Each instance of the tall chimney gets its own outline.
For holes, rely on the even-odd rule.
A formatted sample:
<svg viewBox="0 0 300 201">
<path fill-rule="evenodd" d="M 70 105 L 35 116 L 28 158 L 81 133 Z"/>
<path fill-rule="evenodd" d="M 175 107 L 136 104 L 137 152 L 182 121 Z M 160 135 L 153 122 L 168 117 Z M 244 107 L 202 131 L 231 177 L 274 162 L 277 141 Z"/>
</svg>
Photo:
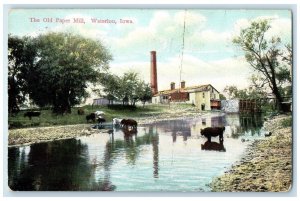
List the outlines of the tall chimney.
<svg viewBox="0 0 300 201">
<path fill-rule="evenodd" d="M 155 93 L 156 95 L 158 91 L 157 82 L 157 70 L 156 55 L 156 51 L 152 51 L 150 52 L 151 56 L 151 76 L 150 74 L 151 78 L 151 89 L 153 96 Z"/>
</svg>

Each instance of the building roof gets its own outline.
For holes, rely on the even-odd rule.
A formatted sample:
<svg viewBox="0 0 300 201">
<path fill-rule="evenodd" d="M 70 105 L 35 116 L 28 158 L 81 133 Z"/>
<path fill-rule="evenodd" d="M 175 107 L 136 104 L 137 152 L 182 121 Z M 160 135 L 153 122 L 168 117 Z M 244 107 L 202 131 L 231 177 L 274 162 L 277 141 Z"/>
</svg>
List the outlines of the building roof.
<svg viewBox="0 0 300 201">
<path fill-rule="evenodd" d="M 177 92 L 196 92 L 209 91 L 211 87 L 219 93 L 219 91 L 214 88 L 211 84 L 207 84 L 205 85 L 197 85 L 183 88 L 179 88 L 171 90 L 172 89 L 166 90 L 158 91 L 158 93 L 153 96 L 163 95 L 167 95 Z"/>
</svg>

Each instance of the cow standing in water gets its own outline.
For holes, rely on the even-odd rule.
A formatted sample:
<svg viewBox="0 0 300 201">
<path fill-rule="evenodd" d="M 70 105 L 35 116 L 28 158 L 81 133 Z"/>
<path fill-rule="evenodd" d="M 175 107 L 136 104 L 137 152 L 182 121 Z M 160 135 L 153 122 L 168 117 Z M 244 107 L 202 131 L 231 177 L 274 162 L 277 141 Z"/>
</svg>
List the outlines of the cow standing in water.
<svg viewBox="0 0 300 201">
<path fill-rule="evenodd" d="M 106 120 L 103 116 L 98 116 L 97 120 L 98 124 L 98 126 L 102 126 L 103 123 L 107 121 Z"/>
<path fill-rule="evenodd" d="M 121 121 L 124 119 L 114 118 L 113 117 L 113 122 L 112 122 L 114 127 L 120 127 L 121 125 Z"/>
<path fill-rule="evenodd" d="M 124 128 L 124 127 L 128 129 L 128 127 L 130 127 L 134 129 L 138 128 L 137 127 L 137 122 L 135 120 L 131 119 L 123 119 L 120 123 L 123 128 Z"/>
<path fill-rule="evenodd" d="M 200 133 L 205 136 L 208 140 L 208 142 L 211 142 L 211 137 L 215 137 L 219 136 L 219 141 L 222 142 L 223 142 L 224 138 L 223 140 L 223 132 L 225 131 L 225 127 L 206 127 L 208 128 L 201 129 Z"/>
</svg>

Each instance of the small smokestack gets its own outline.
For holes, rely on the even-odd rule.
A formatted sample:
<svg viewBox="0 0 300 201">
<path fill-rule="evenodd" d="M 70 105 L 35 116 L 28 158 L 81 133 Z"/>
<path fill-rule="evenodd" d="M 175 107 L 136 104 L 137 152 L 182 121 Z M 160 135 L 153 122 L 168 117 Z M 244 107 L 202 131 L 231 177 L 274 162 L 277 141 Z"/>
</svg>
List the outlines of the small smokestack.
<svg viewBox="0 0 300 201">
<path fill-rule="evenodd" d="M 174 90 L 175 88 L 175 83 L 173 82 L 170 83 L 171 90 Z"/>
<path fill-rule="evenodd" d="M 156 51 L 152 51 L 150 52 L 151 58 L 151 73 L 150 77 L 151 81 L 151 85 L 152 95 L 157 94 L 158 90 L 157 83 L 157 70 L 156 55 Z"/>
<path fill-rule="evenodd" d="M 185 81 L 181 81 L 181 88 L 185 88 Z"/>
</svg>

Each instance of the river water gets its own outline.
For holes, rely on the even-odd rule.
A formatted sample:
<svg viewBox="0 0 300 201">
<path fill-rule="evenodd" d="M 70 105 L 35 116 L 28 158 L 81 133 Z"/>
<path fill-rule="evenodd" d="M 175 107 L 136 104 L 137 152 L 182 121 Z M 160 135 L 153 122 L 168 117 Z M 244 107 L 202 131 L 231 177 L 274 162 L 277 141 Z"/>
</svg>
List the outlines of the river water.
<svg viewBox="0 0 300 201">
<path fill-rule="evenodd" d="M 108 134 L 95 134 L 74 139 L 68 139 L 17 147 L 9 147 L 8 152 L 8 182 L 11 190 L 26 191 L 38 190 L 43 191 L 174 191 L 180 192 L 199 191 L 210 191 L 209 184 L 213 178 L 222 174 L 242 157 L 248 144 L 255 139 L 264 138 L 264 132 L 261 128 L 263 123 L 259 116 L 245 116 L 220 114 L 216 115 L 207 114 L 200 117 L 159 121 L 138 127 L 137 134 L 127 135 L 120 129 L 114 129 Z M 220 143 L 218 137 L 213 138 L 210 144 L 205 137 L 200 136 L 200 129 L 225 125 L 224 142 Z"/>
</svg>

